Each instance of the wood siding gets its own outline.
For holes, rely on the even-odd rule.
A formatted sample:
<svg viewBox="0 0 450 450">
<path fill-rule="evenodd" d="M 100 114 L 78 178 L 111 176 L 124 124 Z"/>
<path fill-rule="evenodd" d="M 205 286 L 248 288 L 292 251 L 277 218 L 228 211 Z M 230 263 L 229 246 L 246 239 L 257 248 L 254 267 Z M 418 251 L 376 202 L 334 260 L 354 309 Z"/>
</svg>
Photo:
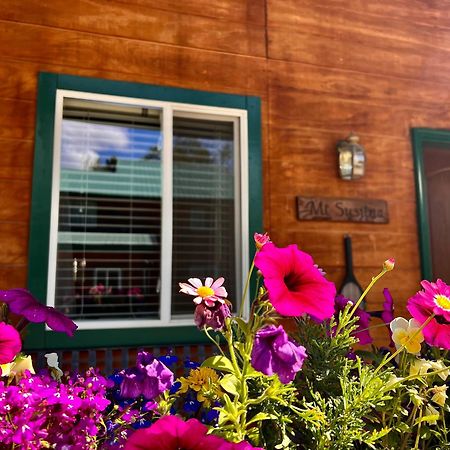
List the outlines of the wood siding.
<svg viewBox="0 0 450 450">
<path fill-rule="evenodd" d="M 410 127 L 450 128 L 450 10 L 448 1 L 390 0 L 171 0 L 80 0 L 72 1 L 2 0 L 0 11 L 0 118 L 0 249 L 0 289 L 26 286 L 27 254 L 37 78 L 38 71 L 45 71 L 230 93 L 259 95 L 263 106 L 264 219 L 266 229 L 279 246 L 295 243 L 313 256 L 335 282 L 340 283 L 344 275 L 343 234 L 352 234 L 356 276 L 364 286 L 389 257 L 396 257 L 397 267 L 374 290 L 369 298 L 369 309 L 379 308 L 382 302 L 381 289 L 389 285 L 401 313 L 408 297 L 419 288 L 420 274 L 414 179 Z M 296 195 L 373 198 L 385 199 L 389 206 L 390 221 L 387 225 L 350 223 L 300 222 L 296 219 Z M 335 144 L 352 130 L 358 134 L 367 152 L 367 175 L 362 179 L 351 183 L 338 179 Z"/>
</svg>

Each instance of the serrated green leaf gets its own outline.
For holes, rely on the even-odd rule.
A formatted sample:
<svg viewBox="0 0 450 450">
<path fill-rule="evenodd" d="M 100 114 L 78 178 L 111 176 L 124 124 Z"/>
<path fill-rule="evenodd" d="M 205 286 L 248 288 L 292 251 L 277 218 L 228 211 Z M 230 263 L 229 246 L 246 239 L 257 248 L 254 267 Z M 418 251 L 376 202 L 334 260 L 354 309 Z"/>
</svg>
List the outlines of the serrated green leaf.
<svg viewBox="0 0 450 450">
<path fill-rule="evenodd" d="M 229 372 L 233 373 L 234 369 L 232 363 L 228 358 L 224 356 L 218 355 L 219 356 L 214 356 L 206 359 L 201 365 L 203 367 L 209 367 L 224 372 Z"/>
</svg>

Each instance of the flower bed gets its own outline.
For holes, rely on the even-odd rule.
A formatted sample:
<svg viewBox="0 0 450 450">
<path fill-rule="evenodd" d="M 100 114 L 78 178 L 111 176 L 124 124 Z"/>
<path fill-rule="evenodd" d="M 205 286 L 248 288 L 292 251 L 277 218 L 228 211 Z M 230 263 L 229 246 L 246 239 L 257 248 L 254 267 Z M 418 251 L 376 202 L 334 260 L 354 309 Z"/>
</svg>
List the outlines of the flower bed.
<svg viewBox="0 0 450 450">
<path fill-rule="evenodd" d="M 216 355 L 201 361 L 180 361 L 172 353 L 158 358 L 141 350 L 133 367 L 125 368 L 106 378 L 93 368 L 82 374 L 61 373 L 55 353 L 46 355 L 49 368 L 34 374 L 31 358 L 21 353 L 21 333 L 26 322 L 46 322 L 51 329 L 73 335 L 77 326 L 61 313 L 41 304 L 27 291 L 20 289 L 1 291 L 0 346 L 0 448 L 33 449 L 48 448 L 65 449 L 216 449 L 221 450 L 262 448 L 267 449 L 450 449 L 446 426 L 449 410 L 446 381 L 450 371 L 447 353 L 450 348 L 450 287 L 441 280 L 421 282 L 424 289 L 408 300 L 407 308 L 413 318 L 394 317 L 392 297 L 386 289 L 383 311 L 370 313 L 359 308 L 370 289 L 386 272 L 394 269 L 394 261 L 388 259 L 356 303 L 336 294 L 335 286 L 314 263 L 312 258 L 294 245 L 279 249 L 264 235 L 255 235 L 256 253 L 244 292 L 245 297 L 253 267 L 258 269 L 256 294 L 246 321 L 240 311 L 232 315 L 224 278 L 191 279 L 180 284 L 180 291 L 193 297 L 195 324 L 204 331 L 217 349 Z M 391 342 L 382 350 L 373 346 L 370 332 L 375 317 L 380 317 L 391 334 Z M 15 328 L 8 321 L 8 311 L 23 317 Z M 294 325 L 287 333 L 280 321 L 288 317 Z"/>
</svg>

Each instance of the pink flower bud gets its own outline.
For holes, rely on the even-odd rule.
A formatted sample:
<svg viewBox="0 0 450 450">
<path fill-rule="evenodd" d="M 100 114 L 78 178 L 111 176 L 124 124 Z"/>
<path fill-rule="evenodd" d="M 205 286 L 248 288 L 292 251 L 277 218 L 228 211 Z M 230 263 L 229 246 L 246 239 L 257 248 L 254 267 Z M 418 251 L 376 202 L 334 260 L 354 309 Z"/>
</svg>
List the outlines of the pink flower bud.
<svg viewBox="0 0 450 450">
<path fill-rule="evenodd" d="M 270 239 L 270 238 L 267 233 L 262 234 L 258 233 L 254 233 L 254 239 L 257 250 L 261 250 L 261 249 L 266 243 L 271 242 Z"/>
<path fill-rule="evenodd" d="M 383 263 L 383 270 L 388 271 L 390 271 L 394 269 L 395 263 L 395 259 L 393 258 L 391 258 L 387 260 Z"/>
</svg>

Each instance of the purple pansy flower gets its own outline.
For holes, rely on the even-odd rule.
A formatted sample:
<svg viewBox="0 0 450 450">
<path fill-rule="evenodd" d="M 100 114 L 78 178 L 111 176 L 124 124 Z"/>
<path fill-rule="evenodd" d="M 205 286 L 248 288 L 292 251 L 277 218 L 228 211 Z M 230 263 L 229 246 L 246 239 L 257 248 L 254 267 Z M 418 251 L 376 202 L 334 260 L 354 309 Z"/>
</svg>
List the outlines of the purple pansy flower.
<svg viewBox="0 0 450 450">
<path fill-rule="evenodd" d="M 20 336 L 18 332 L 14 327 L 3 322 L 0 322 L 0 364 L 5 364 L 11 362 L 18 353 L 20 352 L 22 345 Z M 0 373 L 1 375 L 1 368 Z"/>
<path fill-rule="evenodd" d="M 293 380 L 296 374 L 301 368 L 307 356 L 305 348 L 290 340 L 282 326 L 269 325 L 261 329 L 256 333 L 251 358 L 251 364 L 253 368 L 269 376 L 277 374 L 281 382 L 285 384 Z"/>
<path fill-rule="evenodd" d="M 52 307 L 41 304 L 30 292 L 24 289 L 10 289 L 12 290 L 0 291 L 0 301 L 7 304 L 11 312 L 22 316 L 30 322 L 37 323 L 41 323 L 45 322 L 52 330 L 65 333 L 71 337 L 78 327 L 73 321 L 63 314 Z"/>
<path fill-rule="evenodd" d="M 147 352 L 142 351 L 138 353 L 136 366 L 119 372 L 123 377 L 120 394 L 125 398 L 136 398 L 142 394 L 148 400 L 152 400 L 167 389 L 170 389 L 173 384 L 174 378 L 173 373 L 164 364 Z"/>
</svg>

